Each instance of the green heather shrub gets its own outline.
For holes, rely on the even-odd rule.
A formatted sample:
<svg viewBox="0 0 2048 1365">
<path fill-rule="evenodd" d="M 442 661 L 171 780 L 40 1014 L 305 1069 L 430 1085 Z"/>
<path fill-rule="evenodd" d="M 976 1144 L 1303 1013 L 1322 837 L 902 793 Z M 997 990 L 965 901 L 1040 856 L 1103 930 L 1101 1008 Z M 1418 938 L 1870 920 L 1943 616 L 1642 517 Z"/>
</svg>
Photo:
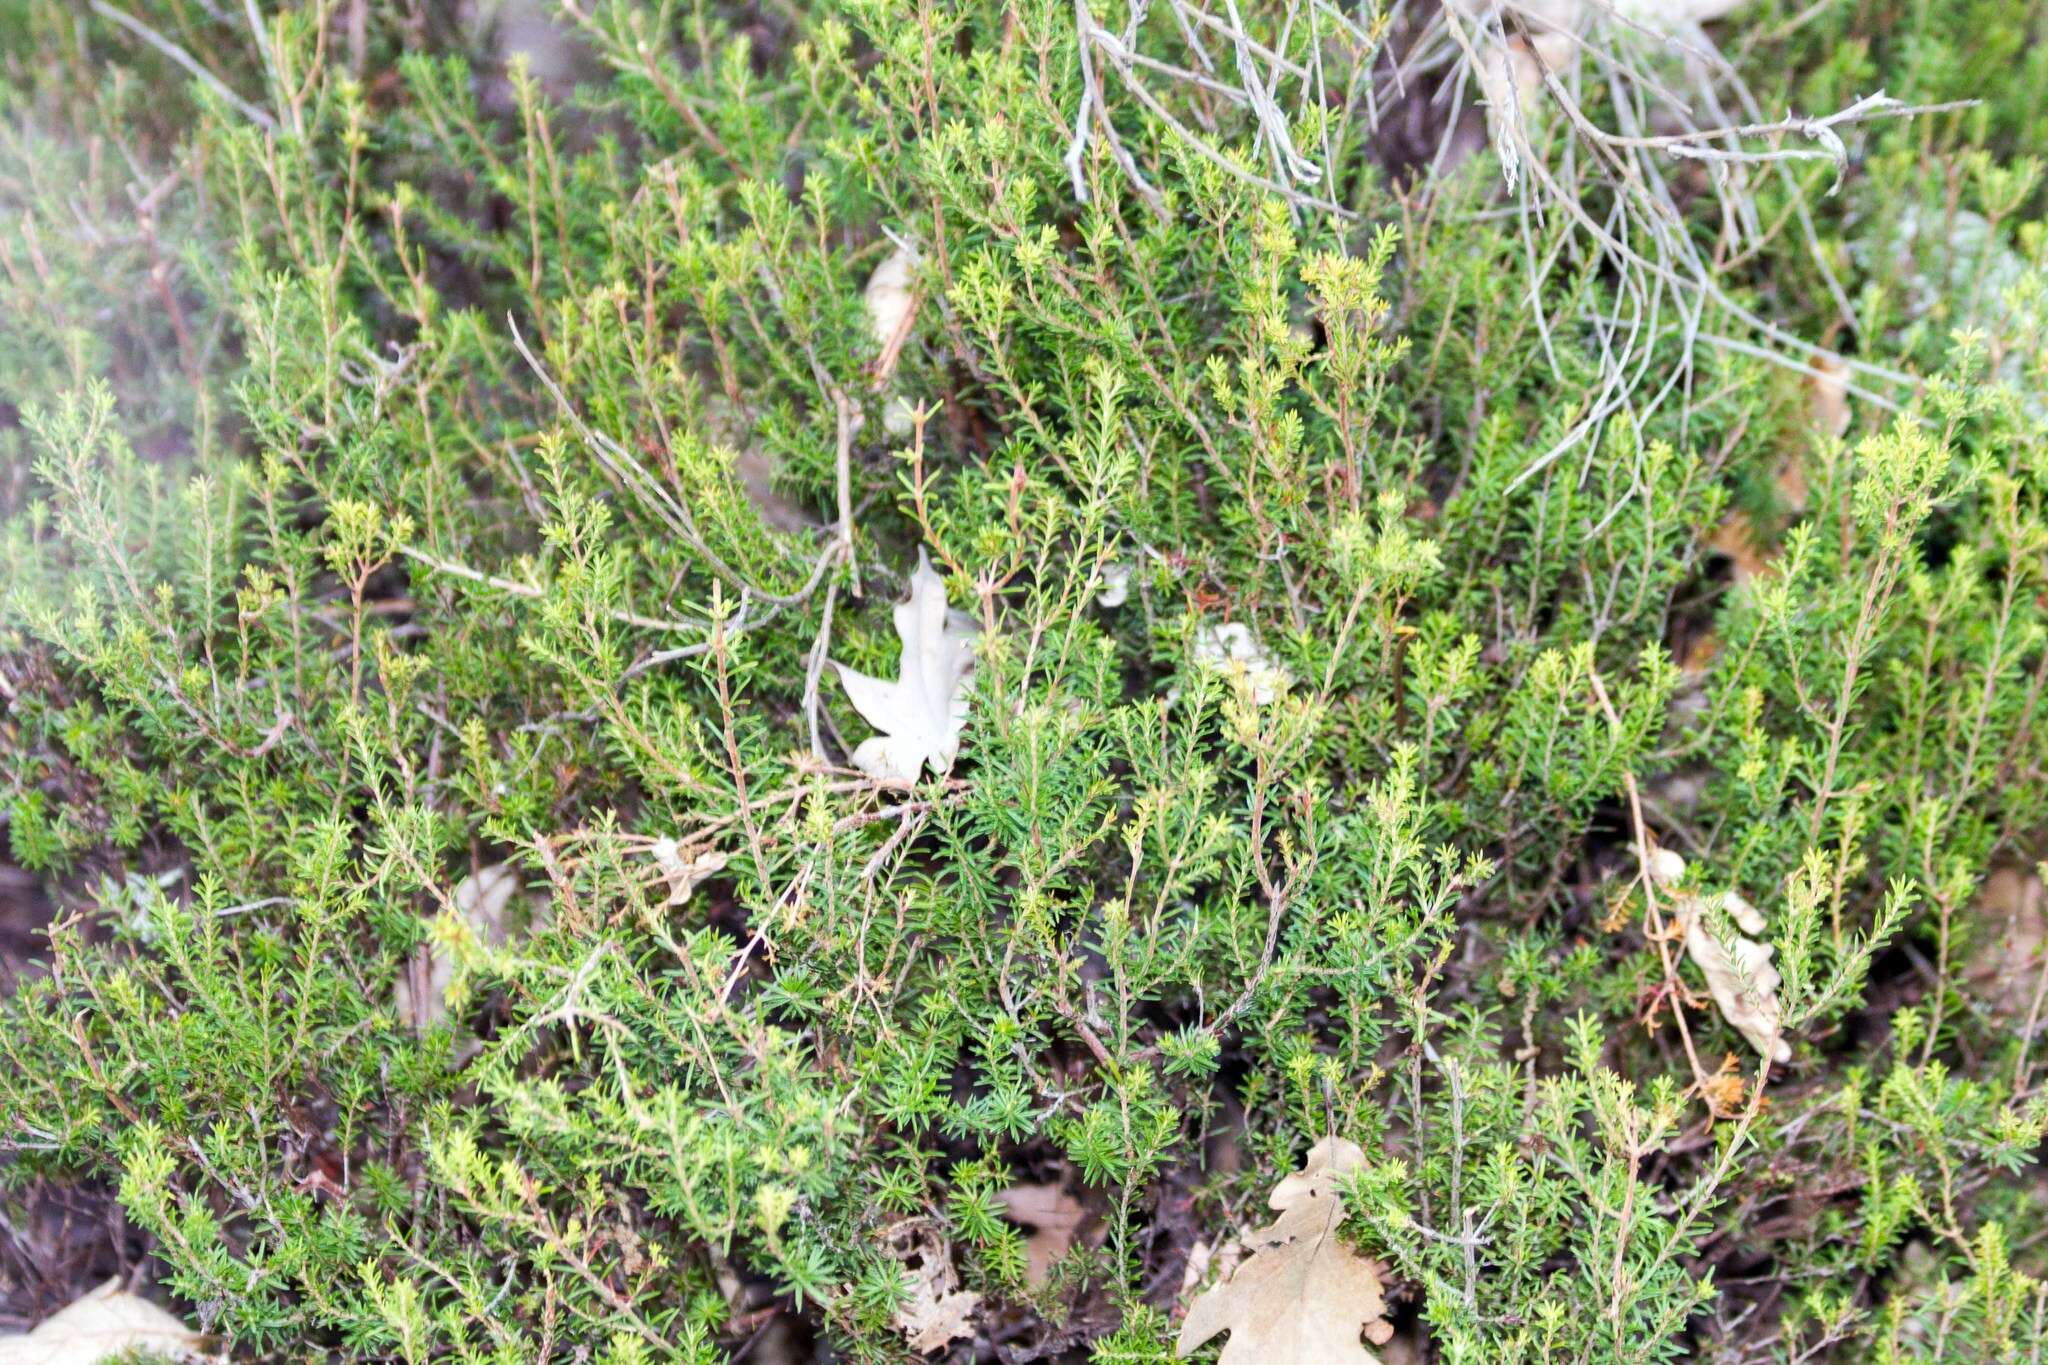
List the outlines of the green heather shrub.
<svg viewBox="0 0 2048 1365">
<path fill-rule="evenodd" d="M 2018 1361 L 2048 1351 L 2044 913 L 2033 868 L 2048 852 L 2047 16 L 2034 0 L 1754 4 L 1713 29 L 1764 116 L 1839 109 L 1877 89 L 1934 112 L 1841 124 L 1844 157 L 1742 166 L 1667 157 L 1667 232 L 1712 262 L 1711 293 L 1618 257 L 1592 230 L 1633 232 L 1627 178 L 1508 188 L 1473 106 L 1456 156 L 1397 156 L 1389 129 L 1454 101 L 1393 88 L 1389 54 L 1427 11 L 1253 0 L 1207 8 L 1265 54 L 1209 81 L 1288 91 L 1279 123 L 1323 174 L 1293 193 L 1257 104 L 1145 66 L 1149 105 L 1110 67 L 1105 42 L 1178 68 L 1188 5 L 1103 6 L 1087 69 L 1066 0 L 557 0 L 539 21 L 519 4 L 0 0 L 0 803 L 8 861 L 40 879 L 57 910 L 0 1005 L 0 1289 L 18 1327 L 64 1302 L 31 1276 L 33 1209 L 54 1190 L 115 1201 L 166 1302 L 241 1358 L 429 1362 L 883 1360 L 927 1359 L 1169 1361 L 1185 1307 L 1238 1261 L 1276 1186 L 1326 1137 L 1363 1154 L 1341 1178 L 1342 1246 L 1375 1261 L 1395 1361 Z M 908 783 L 870 777 L 851 757 L 876 732 L 836 668 L 895 680 L 921 556 L 975 645 L 957 761 Z M 1785 1062 L 1763 1059 L 1717 1002 L 1713 960 L 1764 995 L 1745 941 L 1769 945 Z M 1540 110 L 1520 126 L 1542 165 L 1608 165 Z M 869 277 L 908 261 L 908 331 L 876 335 Z M 1593 123 L 1631 117 L 1623 83 L 1573 81 Z M 1712 186 L 1739 170 L 1750 228 L 1724 223 Z"/>
</svg>

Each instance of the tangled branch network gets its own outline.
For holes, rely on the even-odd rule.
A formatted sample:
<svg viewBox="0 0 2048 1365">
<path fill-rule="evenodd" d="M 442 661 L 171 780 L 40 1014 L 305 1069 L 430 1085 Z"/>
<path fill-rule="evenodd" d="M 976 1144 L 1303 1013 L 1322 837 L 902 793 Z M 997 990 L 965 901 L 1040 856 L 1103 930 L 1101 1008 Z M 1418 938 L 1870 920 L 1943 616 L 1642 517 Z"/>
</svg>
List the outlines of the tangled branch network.
<svg viewBox="0 0 2048 1365">
<path fill-rule="evenodd" d="M 1104 24 L 1087 0 L 1074 0 L 1083 83 L 1065 162 L 1078 200 L 1089 200 L 1088 149 L 1101 145 L 1140 198 L 1160 212 L 1165 204 L 1111 113 L 1128 98 L 1132 123 L 1243 180 L 1286 198 L 1296 213 L 1358 218 L 1337 178 L 1355 141 L 1383 145 L 1419 121 L 1429 132 L 1414 166 L 1427 185 L 1480 144 L 1473 125 L 1482 123 L 1502 171 L 1502 201 L 1484 211 L 1518 217 L 1528 297 L 1552 372 L 1564 377 L 1554 337 L 1563 326 L 1591 329 L 1599 358 L 1600 379 L 1577 421 L 1521 471 L 1517 483 L 1537 477 L 1572 449 L 1595 450 L 1603 427 L 1622 415 L 1639 423 L 1694 383 L 1697 347 L 1711 344 L 1815 374 L 1847 372 L 1850 393 L 1895 408 L 1910 376 L 1827 350 L 1754 314 L 1723 288 L 1725 272 L 1755 257 L 1779 230 L 1757 211 L 1758 176 L 1776 177 L 1846 335 L 1857 336 L 1857 316 L 1819 241 L 1799 163 L 1831 163 L 1831 195 L 1850 155 L 1842 131 L 1861 122 L 1956 107 L 1907 105 L 1878 91 L 1828 115 L 1767 117 L 1735 66 L 1702 25 L 1725 18 L 1740 0 L 1395 0 L 1387 9 L 1351 12 L 1328 0 L 1130 0 L 1120 24 Z M 1546 281 L 1589 270 L 1617 280 L 1614 308 L 1560 316 L 1546 302 Z M 1720 230 L 1704 243 L 1684 210 L 1710 197 Z M 1659 342 L 1676 335 L 1677 364 L 1653 366 Z"/>
</svg>

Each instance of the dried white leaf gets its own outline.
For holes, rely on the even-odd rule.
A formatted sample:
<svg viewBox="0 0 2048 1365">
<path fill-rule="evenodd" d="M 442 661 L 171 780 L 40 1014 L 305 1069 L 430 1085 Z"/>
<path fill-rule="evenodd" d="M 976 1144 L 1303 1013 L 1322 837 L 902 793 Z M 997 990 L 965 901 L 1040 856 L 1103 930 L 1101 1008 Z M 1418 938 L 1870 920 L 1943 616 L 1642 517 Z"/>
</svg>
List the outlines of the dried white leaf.
<svg viewBox="0 0 2048 1365">
<path fill-rule="evenodd" d="M 916 257 L 900 245 L 874 270 L 865 288 L 864 297 L 872 335 L 878 350 L 873 379 L 878 389 L 888 384 L 914 324 L 918 299 L 911 279 Z M 914 405 L 900 393 L 892 393 L 885 403 L 882 419 L 886 434 L 899 439 L 912 435 L 916 424 Z"/>
<path fill-rule="evenodd" d="M 1790 1061 L 1792 1047 L 1782 1035 L 1781 1006 L 1777 994 L 1782 978 L 1771 962 L 1774 948 L 1743 935 L 1761 935 L 1768 929 L 1763 915 L 1737 892 L 1727 891 L 1715 896 L 1681 892 L 1672 905 L 1671 916 L 1684 935 L 1688 954 L 1701 971 L 1722 1014 L 1760 1054 L 1778 1062 Z M 1685 859 L 1668 850 L 1658 849 L 1644 862 L 1647 873 L 1661 885 L 1674 885 L 1685 876 Z M 1741 932 L 1732 934 L 1717 922 L 1719 910 Z"/>
<path fill-rule="evenodd" d="M 1241 671 L 1249 683 L 1254 703 L 1263 707 L 1277 699 L 1291 683 L 1291 676 L 1284 667 L 1277 663 L 1243 623 L 1233 622 L 1198 628 L 1192 644 L 1192 659 L 1198 666 L 1213 668 L 1233 676 Z"/>
<path fill-rule="evenodd" d="M 1266 1228 L 1245 1239 L 1251 1254 L 1226 1280 L 1207 1291 L 1191 1305 L 1176 1342 L 1176 1354 L 1183 1357 L 1222 1331 L 1231 1332 L 1218 1365 L 1378 1365 L 1378 1358 L 1359 1341 L 1362 1330 L 1376 1344 L 1391 1337 L 1377 1266 L 1345 1245 L 1337 1234 L 1344 1213 L 1337 1183 L 1343 1174 L 1364 1164 L 1363 1152 L 1348 1140 L 1327 1137 L 1310 1151 L 1302 1170 L 1281 1180 L 1268 1199 L 1280 1216 Z"/>
<path fill-rule="evenodd" d="M 1101 586 L 1096 598 L 1098 605 L 1106 609 L 1120 607 L 1127 600 L 1133 572 L 1129 563 L 1116 561 L 1104 566 L 1101 573 Z"/>
<path fill-rule="evenodd" d="M 1847 362 L 1837 357 L 1824 354 L 1811 359 L 1808 377 L 1809 407 L 1815 426 L 1829 436 L 1839 438 L 1848 432 L 1852 419 L 1849 397 L 1849 368 Z M 1802 481 L 1801 496 L 1794 505 L 1794 511 L 1804 506 L 1804 489 Z M 1779 487 L 1784 492 L 1782 476 Z"/>
<path fill-rule="evenodd" d="M 453 925 L 443 923 L 438 933 L 468 936 L 483 946 L 497 947 L 507 941 L 515 928 L 515 898 L 522 888 L 516 868 L 504 863 L 487 866 L 459 883 L 451 895 L 455 913 Z M 409 1027 L 422 1028 L 448 1018 L 448 993 L 454 979 L 455 963 L 448 950 L 431 939 L 421 945 L 395 985 L 395 1002 L 399 1020 Z"/>
<path fill-rule="evenodd" d="M 1614 0 L 1612 12 L 1624 20 L 1629 20 L 1661 33 L 1678 33 L 1700 25 L 1722 19 L 1740 7 L 1746 0 Z"/>
<path fill-rule="evenodd" d="M 0 1337 L 0 1365 L 92 1365 L 130 1353 L 146 1352 L 155 1357 L 189 1361 L 201 1355 L 202 1338 L 177 1318 L 145 1298 L 121 1291 L 118 1276 L 78 1299 L 28 1333 Z"/>
<path fill-rule="evenodd" d="M 913 305 L 912 270 L 915 258 L 899 246 L 875 268 L 865 287 L 864 297 L 874 341 L 885 352 L 901 344 L 899 334 L 907 329 Z"/>
<path fill-rule="evenodd" d="M 1510 118 L 1526 116 L 1538 107 L 1546 71 L 1565 81 L 1578 65 L 1581 49 L 1602 39 L 1594 30 L 1597 20 L 1608 18 L 1613 29 L 1658 35 L 1678 34 L 1726 16 L 1745 0 L 1461 0 L 1457 7 L 1481 26 L 1472 73 L 1487 107 L 1491 135 L 1504 156 L 1516 155 L 1507 135 Z"/>
<path fill-rule="evenodd" d="M 903 1267 L 910 1284 L 910 1294 L 895 1314 L 894 1325 L 908 1337 L 911 1349 L 923 1355 L 941 1350 L 952 1340 L 975 1333 L 971 1320 L 982 1300 L 978 1294 L 960 1289 L 947 1244 L 928 1220 L 914 1219 L 897 1224 L 890 1232 L 886 1249 Z"/>
<path fill-rule="evenodd" d="M 892 395 L 885 406 L 882 419 L 885 432 L 892 437 L 903 438 L 913 434 L 916 424 L 915 408 L 912 403 L 901 395 Z"/>
<path fill-rule="evenodd" d="M 898 678 L 892 682 L 869 676 L 833 661 L 842 684 L 859 713 L 883 734 L 864 741 L 854 750 L 853 763 L 869 776 L 885 780 L 914 781 L 928 762 L 937 773 L 951 769 L 968 712 L 965 685 L 973 664 L 976 629 L 973 619 L 947 605 L 944 583 L 920 549 L 919 566 L 912 576 L 910 598 L 894 607 L 893 616 L 902 647 Z"/>
<path fill-rule="evenodd" d="M 1567 33 L 1552 31 L 1535 33 L 1532 37 L 1513 36 L 1501 44 L 1482 49 L 1475 75 L 1488 110 L 1489 126 L 1497 143 L 1503 138 L 1510 105 L 1522 117 L 1537 109 L 1546 71 L 1563 76 L 1576 61 L 1577 41 Z"/>
<path fill-rule="evenodd" d="M 820 524 L 811 509 L 777 491 L 782 465 L 775 455 L 758 447 L 754 420 L 743 406 L 721 390 L 711 389 L 703 400 L 701 434 L 719 458 L 730 452 L 732 477 L 770 529 L 790 533 L 814 530 Z"/>
<path fill-rule="evenodd" d="M 1725 1018 L 1762 1054 L 1778 1062 L 1790 1061 L 1792 1047 L 1781 1035 L 1781 1015 L 1777 992 L 1782 980 L 1770 961 L 1775 949 L 1738 934 L 1722 939 L 1710 921 L 1716 898 L 1696 898 L 1683 903 L 1692 913 L 1681 915 L 1688 952 L 1706 977 L 1711 991 Z M 1764 918 L 1738 894 L 1729 891 L 1717 899 L 1720 905 L 1746 934 L 1762 934 L 1766 928 Z"/>
<path fill-rule="evenodd" d="M 655 840 L 650 851 L 662 878 L 668 884 L 669 892 L 665 905 L 676 906 L 686 903 L 698 885 L 724 869 L 729 861 L 729 854 L 708 848 L 686 859 L 675 839 L 665 836 Z"/>
<path fill-rule="evenodd" d="M 1672 850 L 1660 846 L 1652 849 L 1644 861 L 1645 871 L 1659 886 L 1676 887 L 1683 879 L 1686 873 L 1686 863 L 1683 857 Z"/>
</svg>

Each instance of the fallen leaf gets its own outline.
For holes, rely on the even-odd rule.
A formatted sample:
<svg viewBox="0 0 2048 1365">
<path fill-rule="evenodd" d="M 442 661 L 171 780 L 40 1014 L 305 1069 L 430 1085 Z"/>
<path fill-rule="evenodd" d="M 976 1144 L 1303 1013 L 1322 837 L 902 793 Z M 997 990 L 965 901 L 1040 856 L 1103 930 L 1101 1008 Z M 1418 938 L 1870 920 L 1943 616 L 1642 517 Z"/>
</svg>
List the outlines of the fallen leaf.
<svg viewBox="0 0 2048 1365">
<path fill-rule="evenodd" d="M 792 533 L 814 528 L 819 524 L 806 508 L 778 492 L 775 487 L 775 466 L 769 456 L 750 447 L 736 452 L 732 468 L 734 476 L 766 525 L 777 531 Z"/>
<path fill-rule="evenodd" d="M 1184 1269 L 1180 1293 L 1184 1296 L 1201 1283 L 1212 1261 L 1214 1253 L 1210 1243 L 1203 1239 L 1197 1239 L 1192 1243 Z"/>
<path fill-rule="evenodd" d="M 1840 437 L 1847 432 L 1851 423 L 1848 386 L 1849 369 L 1846 361 L 1832 355 L 1822 354 L 1812 359 L 1807 380 L 1810 412 L 1816 426 L 1831 437 Z"/>
<path fill-rule="evenodd" d="M 715 390 L 705 395 L 700 434 L 717 456 L 730 452 L 730 474 L 769 529 L 792 534 L 813 530 L 820 524 L 809 508 L 777 491 L 782 462 L 759 446 L 754 419 L 735 396 Z"/>
<path fill-rule="evenodd" d="M 1971 957 L 1966 976 L 1978 992 L 2014 1013 L 2030 1010 L 2040 968 L 2040 955 L 2048 936 L 2048 892 L 2040 874 L 2015 867 L 2001 867 L 1988 875 L 1978 896 L 1978 909 L 1987 931 Z"/>
<path fill-rule="evenodd" d="M 943 1349 L 952 1340 L 975 1333 L 970 1320 L 982 1301 L 978 1294 L 960 1289 L 947 1244 L 930 1220 L 912 1219 L 896 1224 L 890 1231 L 885 1249 L 904 1268 L 910 1284 L 910 1295 L 895 1313 L 894 1325 L 908 1337 L 911 1348 L 922 1354 Z"/>
<path fill-rule="evenodd" d="M 910 401 L 899 393 L 891 396 L 885 405 L 882 419 L 885 432 L 892 437 L 901 438 L 910 436 L 916 428 L 916 409 Z"/>
<path fill-rule="evenodd" d="M 879 264 L 868 280 L 864 294 L 872 334 L 879 352 L 874 368 L 874 385 L 879 389 L 888 384 L 913 327 L 918 300 L 911 277 L 916 258 L 900 246 Z M 895 438 L 909 435 L 914 427 L 914 408 L 898 393 L 886 402 L 882 419 L 886 431 Z"/>
<path fill-rule="evenodd" d="M 1051 1268 L 1067 1254 L 1091 1216 L 1087 1208 L 1056 1183 L 1018 1184 L 1001 1191 L 998 1197 L 1004 1202 L 1011 1220 L 1027 1229 L 1025 1240 L 1027 1284 L 1041 1288 L 1049 1279 Z"/>
<path fill-rule="evenodd" d="M 1524 149 L 1535 150 L 1518 128 L 1543 105 L 1546 73 L 1570 91 L 1582 49 L 1597 49 L 1609 63 L 1618 44 L 1678 47 L 1683 35 L 1738 8 L 1745 0 L 1447 0 L 1473 24 L 1468 71 L 1486 115 L 1487 132 L 1511 188 L 1515 182 Z M 1477 147 L 1462 137 L 1451 144 L 1454 164 Z"/>
<path fill-rule="evenodd" d="M 1645 872 L 1661 888 L 1677 888 L 1686 875 L 1687 865 L 1683 857 L 1671 849 L 1660 846 L 1651 849 L 1647 857 L 1643 860 Z"/>
<path fill-rule="evenodd" d="M 1113 609 L 1120 606 L 1127 600 L 1132 576 L 1132 569 L 1128 563 L 1117 561 L 1106 565 L 1101 572 L 1101 586 L 1095 598 L 1099 606 L 1106 609 Z"/>
<path fill-rule="evenodd" d="M 1291 682 L 1291 676 L 1283 666 L 1275 662 L 1245 624 L 1235 622 L 1198 628 L 1193 641 L 1192 658 L 1196 664 L 1235 675 L 1240 669 L 1250 685 L 1254 704 L 1264 706 L 1277 699 Z"/>
<path fill-rule="evenodd" d="M 913 256 L 899 246 L 876 267 L 865 286 L 864 297 L 874 341 L 887 357 L 893 349 L 900 349 L 902 338 L 912 324 L 915 297 L 912 285 Z"/>
<path fill-rule="evenodd" d="M 1536 108 L 1546 71 L 1565 81 L 1576 67 L 1596 18 L 1618 19 L 1620 28 L 1670 35 L 1727 16 L 1744 0 L 1460 0 L 1457 7 L 1480 23 L 1482 31 L 1506 35 L 1498 41 L 1479 43 L 1474 72 L 1498 139 L 1500 121 L 1511 102 L 1524 115 Z"/>
<path fill-rule="evenodd" d="M 1269 1205 L 1281 1215 L 1267 1228 L 1245 1239 L 1251 1255 L 1225 1280 L 1192 1303 L 1176 1342 L 1176 1354 L 1183 1357 L 1222 1331 L 1231 1332 L 1218 1365 L 1379 1365 L 1378 1358 L 1360 1343 L 1361 1330 L 1378 1345 L 1391 1337 L 1377 1266 L 1348 1248 L 1337 1235 L 1343 1214 L 1338 1178 L 1365 1163 L 1360 1147 L 1334 1136 L 1316 1144 L 1301 1170 L 1284 1178 L 1269 1196 Z"/>
<path fill-rule="evenodd" d="M 1726 1053 L 1719 1069 L 1705 1080 L 1702 1091 L 1711 1111 L 1716 1115 L 1731 1116 L 1739 1113 L 1747 1093 L 1747 1084 L 1736 1053 Z"/>
<path fill-rule="evenodd" d="M 1227 1280 L 1244 1259 L 1245 1249 L 1241 1240 L 1234 1235 L 1213 1248 L 1207 1241 L 1198 1239 L 1192 1246 L 1184 1271 L 1180 1293 L 1184 1296 L 1200 1286 L 1213 1267 L 1218 1281 Z"/>
<path fill-rule="evenodd" d="M 1700 969 L 1722 1014 L 1761 1054 L 1777 1062 L 1789 1061 L 1792 1048 L 1781 1032 L 1781 1006 L 1776 994 L 1782 979 L 1770 960 L 1775 949 L 1743 935 L 1762 935 L 1768 927 L 1762 914 L 1737 892 L 1727 891 L 1713 896 L 1681 891 L 1671 906 L 1672 922 L 1683 931 L 1688 954 Z M 1661 886 L 1674 887 L 1684 879 L 1686 865 L 1682 856 L 1661 847 L 1644 860 L 1647 873 Z M 1718 921 L 1717 911 L 1742 932 L 1734 934 Z"/>
<path fill-rule="evenodd" d="M 28 1333 L 0 1337 L 0 1365 L 92 1365 L 130 1353 L 146 1352 L 155 1357 L 189 1360 L 201 1354 L 202 1338 L 177 1318 L 145 1298 L 121 1291 L 118 1276 L 78 1299 Z"/>
<path fill-rule="evenodd" d="M 1620 18 L 1665 33 L 1673 33 L 1725 17 L 1741 6 L 1744 0 L 1616 0 L 1611 11 Z"/>
<path fill-rule="evenodd" d="M 1773 559 L 1759 548 L 1756 530 L 1748 517 L 1739 510 L 1728 515 L 1707 542 L 1710 548 L 1727 556 L 1732 562 L 1734 582 L 1739 586 L 1746 584 L 1769 569 Z"/>
<path fill-rule="evenodd" d="M 1795 514 L 1805 510 L 1809 492 L 1809 487 L 1804 463 L 1798 455 L 1787 456 L 1774 477 L 1774 484 L 1785 510 Z"/>
<path fill-rule="evenodd" d="M 1708 630 L 1694 635 L 1689 639 L 1679 664 L 1679 670 L 1689 682 L 1702 678 L 1711 669 L 1714 659 L 1720 654 L 1720 642 L 1717 635 Z"/>
<path fill-rule="evenodd" d="M 1778 1062 L 1790 1061 L 1792 1047 L 1781 1035 L 1780 1006 L 1776 993 L 1782 980 L 1770 961 L 1775 949 L 1746 936 L 1766 932 L 1764 916 L 1737 893 L 1727 891 L 1717 898 L 1697 898 L 1687 903 L 1690 912 L 1682 916 L 1688 952 L 1706 977 L 1711 991 L 1725 1018 L 1762 1054 Z M 1730 935 L 1713 922 L 1713 912 L 1718 907 L 1743 933 Z"/>
<path fill-rule="evenodd" d="M 454 924 L 442 926 L 438 933 L 469 935 L 486 947 L 506 943 L 515 928 L 514 899 L 522 888 L 517 871 L 509 863 L 489 865 L 458 883 L 451 896 L 455 911 Z M 448 949 L 431 938 L 420 945 L 395 986 L 395 1004 L 401 1023 L 419 1030 L 448 1018 L 447 996 L 454 979 L 455 963 Z"/>
<path fill-rule="evenodd" d="M 873 778 L 913 782 L 928 762 L 940 774 L 951 769 L 969 708 L 964 686 L 973 664 L 974 621 L 947 605 L 943 579 L 932 569 L 922 549 L 908 600 L 893 607 L 893 618 L 902 646 L 898 680 L 889 683 L 834 662 L 843 687 L 859 713 L 883 734 L 862 742 L 852 755 L 855 766 Z"/>
<path fill-rule="evenodd" d="M 1382 1345 L 1379 1353 L 1383 1365 L 1425 1365 L 1429 1358 L 1429 1354 L 1424 1344 L 1425 1338 L 1398 1334 Z"/>
<path fill-rule="evenodd" d="M 1810 420 L 1816 430 L 1832 441 L 1844 437 L 1851 426 L 1852 416 L 1849 404 L 1849 367 L 1846 361 L 1834 355 L 1823 353 L 1814 356 L 1809 363 L 1805 378 Z M 1784 510 L 1797 515 L 1806 509 L 1810 491 L 1804 452 L 1795 449 L 1785 456 L 1772 480 Z"/>
<path fill-rule="evenodd" d="M 1482 98 L 1488 107 L 1488 122 L 1498 140 L 1501 122 L 1510 104 L 1524 116 L 1536 109 L 1546 73 L 1566 74 L 1576 62 L 1577 43 L 1571 35 L 1559 31 L 1536 32 L 1531 38 L 1516 34 L 1497 46 L 1483 51 L 1476 72 Z"/>
<path fill-rule="evenodd" d="M 729 856 L 721 850 L 705 849 L 686 859 L 675 839 L 665 836 L 655 840 L 650 851 L 661 877 L 668 884 L 669 894 L 665 903 L 670 906 L 682 905 L 689 900 L 696 886 L 723 870 L 729 862 Z"/>
</svg>

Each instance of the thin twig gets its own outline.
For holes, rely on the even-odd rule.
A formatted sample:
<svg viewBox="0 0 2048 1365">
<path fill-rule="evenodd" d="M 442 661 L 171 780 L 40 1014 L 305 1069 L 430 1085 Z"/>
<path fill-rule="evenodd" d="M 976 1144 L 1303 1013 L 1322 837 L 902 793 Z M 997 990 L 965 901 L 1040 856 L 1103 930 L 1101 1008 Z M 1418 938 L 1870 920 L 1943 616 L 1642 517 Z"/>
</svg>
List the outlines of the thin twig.
<svg viewBox="0 0 2048 1365">
<path fill-rule="evenodd" d="M 702 557 L 710 568 L 737 589 L 767 604 L 784 607 L 795 606 L 811 596 L 842 549 L 836 540 L 818 556 L 805 583 L 795 593 L 777 594 L 751 583 L 708 546 L 686 506 L 671 496 L 620 443 L 603 433 L 591 429 L 551 375 L 529 349 L 514 320 L 508 316 L 514 347 L 550 394 L 559 410 L 611 474 Z"/>
<path fill-rule="evenodd" d="M 93 12 L 125 29 L 174 62 L 253 122 L 267 131 L 276 131 L 277 123 L 271 115 L 236 94 L 217 76 L 182 47 L 133 16 L 103 0 L 87 0 Z"/>
<path fill-rule="evenodd" d="M 409 546 L 400 546 L 399 553 L 436 571 L 491 587 L 525 599 L 540 600 L 547 595 L 539 586 L 485 573 L 453 561 L 446 560 Z M 605 615 L 620 623 L 647 629 L 674 633 L 707 631 L 709 623 L 669 620 L 618 609 L 606 609 Z M 668 658 L 690 657 L 702 651 L 702 647 L 692 646 L 687 651 L 670 651 Z"/>
<path fill-rule="evenodd" d="M 1624 765 L 1621 773 L 1629 803 L 1639 865 L 1639 880 L 1644 889 L 1646 934 L 1657 948 L 1673 1017 L 1694 1077 L 1695 1088 L 1712 1106 L 1710 1079 L 1700 1063 L 1684 1013 L 1684 994 L 1657 902 L 1655 879 L 1648 870 L 1652 845 L 1643 817 L 1641 799 L 1632 769 Z M 1625 730 L 1597 671 L 1589 673 L 1594 693 L 1618 743 Z"/>
</svg>

